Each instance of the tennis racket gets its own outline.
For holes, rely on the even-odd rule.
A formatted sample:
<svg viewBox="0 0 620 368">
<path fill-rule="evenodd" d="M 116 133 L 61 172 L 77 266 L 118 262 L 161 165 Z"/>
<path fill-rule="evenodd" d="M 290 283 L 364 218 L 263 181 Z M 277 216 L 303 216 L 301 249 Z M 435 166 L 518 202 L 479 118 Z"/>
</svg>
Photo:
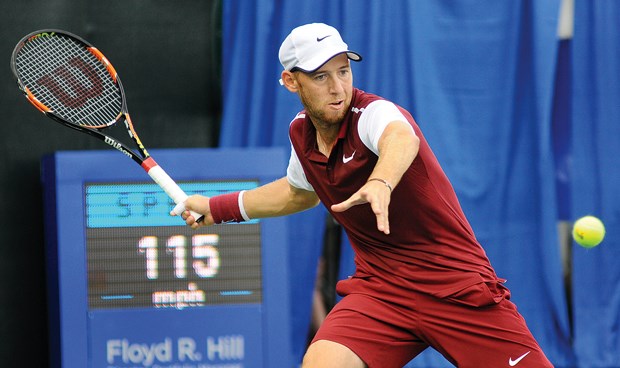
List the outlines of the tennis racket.
<svg viewBox="0 0 620 368">
<path fill-rule="evenodd" d="M 29 102 L 51 119 L 66 126 L 97 138 L 132 159 L 142 167 L 148 174 L 168 195 L 177 204 L 173 211 L 179 216 L 185 209 L 183 202 L 189 197 L 156 162 L 149 154 L 137 135 L 128 112 L 124 90 L 120 79 L 111 63 L 99 50 L 78 36 L 62 30 L 47 29 L 33 32 L 20 40 L 12 53 L 11 66 L 19 87 Z M 130 138 L 124 140 L 131 142 L 132 148 L 122 142 L 118 136 L 112 136 L 111 127 L 119 125 L 124 122 L 126 132 Z M 202 216 L 192 212 L 192 216 L 198 221 L 202 221 Z"/>
</svg>

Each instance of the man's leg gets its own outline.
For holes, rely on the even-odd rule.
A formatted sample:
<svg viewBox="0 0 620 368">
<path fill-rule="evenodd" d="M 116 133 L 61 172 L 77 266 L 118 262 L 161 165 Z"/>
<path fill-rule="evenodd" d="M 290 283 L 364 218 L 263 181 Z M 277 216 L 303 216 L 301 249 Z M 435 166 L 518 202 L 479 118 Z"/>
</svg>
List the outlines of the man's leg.
<svg viewBox="0 0 620 368">
<path fill-rule="evenodd" d="M 331 368 L 335 367 L 344 368 L 367 368 L 364 363 L 355 353 L 345 346 L 338 343 L 326 340 L 318 340 L 311 344 L 304 357 L 302 368 Z"/>
</svg>

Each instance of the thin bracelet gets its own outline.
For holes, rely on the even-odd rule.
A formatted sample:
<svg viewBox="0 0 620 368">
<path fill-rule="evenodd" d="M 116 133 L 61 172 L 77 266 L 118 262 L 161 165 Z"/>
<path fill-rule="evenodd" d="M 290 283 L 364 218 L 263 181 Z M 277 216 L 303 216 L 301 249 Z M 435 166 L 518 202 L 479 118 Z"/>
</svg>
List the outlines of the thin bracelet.
<svg viewBox="0 0 620 368">
<path fill-rule="evenodd" d="M 366 181 L 368 182 L 373 181 L 377 181 L 382 182 L 392 193 L 392 187 L 386 180 L 379 178 L 371 178 Z"/>
</svg>

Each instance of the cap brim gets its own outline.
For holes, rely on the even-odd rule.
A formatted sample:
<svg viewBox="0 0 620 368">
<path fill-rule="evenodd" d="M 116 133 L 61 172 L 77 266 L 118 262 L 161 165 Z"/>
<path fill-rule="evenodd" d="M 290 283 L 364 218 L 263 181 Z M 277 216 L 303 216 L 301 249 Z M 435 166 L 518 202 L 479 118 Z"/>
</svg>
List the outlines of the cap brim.
<svg viewBox="0 0 620 368">
<path fill-rule="evenodd" d="M 298 70 L 302 71 L 306 73 L 311 73 L 319 69 L 329 61 L 333 58 L 341 54 L 346 53 L 349 59 L 357 62 L 362 60 L 362 56 L 356 52 L 350 50 L 346 51 L 338 52 L 326 58 L 323 56 L 315 58 L 323 62 L 317 61 L 321 64 L 315 67 L 312 66 L 318 63 L 314 60 L 308 63 L 307 62 L 308 66 L 302 66 L 298 65 L 292 68 L 291 71 L 295 71 Z"/>
</svg>

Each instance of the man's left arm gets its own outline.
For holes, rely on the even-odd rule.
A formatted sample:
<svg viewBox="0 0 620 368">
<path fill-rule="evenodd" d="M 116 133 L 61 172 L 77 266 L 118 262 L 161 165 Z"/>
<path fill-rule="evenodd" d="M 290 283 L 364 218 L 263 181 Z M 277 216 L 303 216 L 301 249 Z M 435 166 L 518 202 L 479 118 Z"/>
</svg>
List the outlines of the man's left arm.
<svg viewBox="0 0 620 368">
<path fill-rule="evenodd" d="M 397 186 L 405 172 L 410 166 L 417 155 L 420 141 L 413 131 L 411 125 L 403 121 L 392 121 L 385 128 L 378 141 L 378 160 L 367 182 L 349 198 L 343 202 L 332 205 L 331 209 L 336 212 L 342 212 L 356 205 L 369 203 L 377 218 L 377 229 L 389 235 L 389 217 L 388 209 L 392 190 Z"/>
</svg>

